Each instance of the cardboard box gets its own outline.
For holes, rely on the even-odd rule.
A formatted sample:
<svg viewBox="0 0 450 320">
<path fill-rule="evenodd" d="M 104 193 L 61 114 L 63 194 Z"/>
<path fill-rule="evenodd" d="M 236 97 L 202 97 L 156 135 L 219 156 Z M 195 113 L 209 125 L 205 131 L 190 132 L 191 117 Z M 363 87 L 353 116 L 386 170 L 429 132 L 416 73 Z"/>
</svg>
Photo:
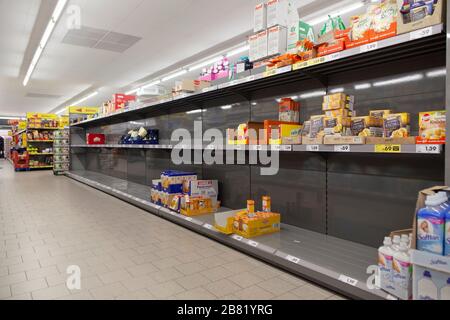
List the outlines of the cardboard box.
<svg viewBox="0 0 450 320">
<path fill-rule="evenodd" d="M 259 32 L 267 28 L 267 8 L 264 2 L 261 2 L 255 6 L 254 13 L 254 32 Z"/>
<path fill-rule="evenodd" d="M 354 117 L 356 113 L 355 112 L 348 109 L 338 109 L 334 110 L 331 110 L 325 111 L 325 116 L 330 117 L 339 117 L 337 116 L 346 117 Z"/>
<path fill-rule="evenodd" d="M 230 129 L 227 131 L 229 144 L 246 145 L 254 145 L 267 144 L 265 135 L 266 135 L 264 128 L 264 123 L 260 122 L 249 122 L 239 125 L 238 130 Z M 235 143 L 230 143 L 233 136 L 237 137 L 234 139 Z"/>
<path fill-rule="evenodd" d="M 324 120 L 324 131 L 325 135 L 345 135 L 349 134 L 350 127 L 351 125 L 351 118 L 347 117 L 338 116 L 336 117 L 326 117 Z"/>
<path fill-rule="evenodd" d="M 300 104 L 294 100 L 290 98 L 283 98 L 279 103 L 279 121 L 299 123 L 300 111 Z"/>
<path fill-rule="evenodd" d="M 215 213 L 214 218 L 214 227 L 219 231 L 222 233 L 229 235 L 233 233 L 233 229 L 234 219 L 236 215 L 240 212 L 244 211 L 246 209 L 241 209 L 243 210 L 238 210 L 223 212 Z"/>
<path fill-rule="evenodd" d="M 383 137 L 401 138 L 408 137 L 410 133 L 410 113 L 398 113 L 396 114 L 390 114 L 384 117 L 383 122 Z"/>
<path fill-rule="evenodd" d="M 279 26 L 275 26 L 268 29 L 268 51 L 267 55 L 269 56 L 278 55 L 282 54 L 286 52 L 287 40 L 287 30 L 285 27 Z M 272 0 L 275 1 L 277 0 Z"/>
<path fill-rule="evenodd" d="M 324 144 L 329 145 L 358 145 L 365 144 L 366 140 L 366 138 L 365 137 L 347 136 L 338 136 L 328 135 L 324 137 Z"/>
<path fill-rule="evenodd" d="M 420 13 L 421 10 L 412 15 L 408 14 L 402 14 L 401 10 L 403 6 L 404 0 L 397 0 L 398 8 L 400 12 L 397 19 L 397 34 L 401 34 L 424 28 L 435 25 L 443 23 L 445 19 L 446 5 L 445 0 L 438 0 L 434 7 L 434 11 L 431 15 L 427 14 L 425 15 Z M 419 18 L 416 20 L 413 18 L 415 17 Z M 420 17 L 424 17 L 421 20 Z"/>
<path fill-rule="evenodd" d="M 268 34 L 267 30 L 266 30 L 259 32 L 257 35 L 257 56 L 256 60 L 258 60 L 266 58 L 268 55 Z"/>
<path fill-rule="evenodd" d="M 338 40 L 328 43 L 330 44 L 324 44 L 320 46 L 319 47 L 317 51 L 317 57 L 329 55 L 335 53 L 345 50 L 345 41 L 341 39 L 342 40 Z"/>
<path fill-rule="evenodd" d="M 364 116 L 362 117 L 356 117 L 352 118 L 351 125 L 351 129 L 352 135 L 357 136 L 363 136 L 367 137 L 374 136 L 382 136 L 383 130 L 382 131 L 383 121 L 380 119 L 368 116 Z"/>
<path fill-rule="evenodd" d="M 262 144 L 268 144 L 270 143 L 270 139 L 272 135 L 272 131 L 276 131 L 275 136 L 278 132 L 279 134 L 280 126 L 283 125 L 300 125 L 297 123 L 289 122 L 277 121 L 269 120 L 265 120 L 264 123 L 264 143 Z"/>
<path fill-rule="evenodd" d="M 249 57 L 250 61 L 254 61 L 258 60 L 258 49 L 257 36 L 256 34 L 249 37 Z"/>
<path fill-rule="evenodd" d="M 424 144 L 428 143 L 435 144 L 446 144 L 446 111 L 444 110 L 442 111 L 437 111 L 423 112 L 419 113 L 419 136 L 417 140 L 419 144 Z"/>
<path fill-rule="evenodd" d="M 296 53 L 297 49 L 297 42 L 304 39 L 308 39 L 314 43 L 315 39 L 314 31 L 313 27 L 306 23 L 302 21 L 298 21 L 293 23 L 288 26 L 288 31 L 287 48 L 289 52 Z"/>
<path fill-rule="evenodd" d="M 286 145 L 301 144 L 301 136 L 302 126 L 297 124 L 282 124 L 271 128 L 273 129 L 270 130 L 269 144 L 274 145 Z"/>
<path fill-rule="evenodd" d="M 288 0 L 269 0 L 267 3 L 267 27 L 270 28 L 277 25 L 287 27 L 288 21 Z"/>
<path fill-rule="evenodd" d="M 320 137 L 312 138 L 303 136 L 302 139 L 302 144 L 307 145 L 319 145 L 323 144 L 324 141 L 324 137 Z"/>
<path fill-rule="evenodd" d="M 307 135 L 311 138 L 316 138 L 322 134 L 323 135 L 324 128 L 325 124 L 324 122 L 326 117 L 325 115 L 320 115 L 318 116 L 312 116 L 310 119 L 310 124 L 309 135 Z"/>
<path fill-rule="evenodd" d="M 366 144 L 375 144 L 373 145 L 380 144 L 392 144 L 396 145 L 400 144 L 401 145 L 412 145 L 416 144 L 416 138 L 414 137 L 400 138 L 393 138 L 373 137 L 366 137 Z"/>
<path fill-rule="evenodd" d="M 247 214 L 237 214 L 234 219 L 233 228 L 233 233 L 241 236 L 247 238 L 251 238 L 264 235 L 273 233 L 280 232 L 281 228 L 281 215 L 277 213 L 256 212 L 254 218 L 250 218 Z"/>
</svg>

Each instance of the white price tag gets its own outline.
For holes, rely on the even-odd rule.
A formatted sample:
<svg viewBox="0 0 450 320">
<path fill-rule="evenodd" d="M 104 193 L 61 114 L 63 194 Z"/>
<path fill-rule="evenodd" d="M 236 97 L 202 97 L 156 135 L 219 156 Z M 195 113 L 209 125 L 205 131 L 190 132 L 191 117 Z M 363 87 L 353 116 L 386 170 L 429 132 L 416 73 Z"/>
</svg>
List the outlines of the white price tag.
<svg viewBox="0 0 450 320">
<path fill-rule="evenodd" d="M 371 43 L 364 45 L 360 47 L 360 52 L 363 53 L 372 51 L 378 49 L 378 42 L 374 42 L 372 43 Z"/>
<path fill-rule="evenodd" d="M 254 151 L 258 151 L 262 150 L 262 146 L 260 145 L 250 145 L 250 150 Z"/>
<path fill-rule="evenodd" d="M 185 220 L 191 222 L 193 221 L 193 218 L 189 217 L 185 217 Z"/>
<path fill-rule="evenodd" d="M 208 145 L 206 148 L 206 150 L 214 150 L 217 148 L 213 145 Z"/>
<path fill-rule="evenodd" d="M 296 257 L 289 255 L 286 257 L 286 261 L 287 260 L 293 263 L 298 264 L 300 261 L 300 259 Z"/>
<path fill-rule="evenodd" d="M 351 146 L 349 145 L 335 145 L 334 147 L 334 151 L 337 152 L 350 152 L 351 150 Z"/>
<path fill-rule="evenodd" d="M 288 66 L 287 66 L 280 68 L 277 69 L 276 74 L 280 74 L 284 73 L 289 72 L 292 70 L 292 66 L 290 65 Z"/>
<path fill-rule="evenodd" d="M 328 61 L 332 61 L 337 60 L 341 58 L 341 53 L 339 52 L 332 54 L 328 56 L 328 58 L 329 56 Z"/>
<path fill-rule="evenodd" d="M 243 239 L 243 237 L 242 236 L 234 235 L 233 234 L 232 238 L 238 241 L 242 241 Z"/>
<path fill-rule="evenodd" d="M 340 275 L 339 277 L 339 281 L 343 282 L 352 286 L 356 286 L 358 282 L 358 280 L 354 279 L 344 275 Z"/>
<path fill-rule="evenodd" d="M 421 29 L 410 33 L 410 40 L 414 40 L 430 36 L 432 35 L 432 27 L 426 27 L 428 28 Z"/>
<path fill-rule="evenodd" d="M 256 248 L 259 244 L 258 242 L 253 241 L 249 240 L 248 242 L 248 246 L 249 245 Z"/>
<path fill-rule="evenodd" d="M 245 145 L 236 145 L 235 147 L 235 151 L 236 150 L 242 151 L 245 150 Z"/>
<path fill-rule="evenodd" d="M 245 79 L 250 82 L 250 81 L 254 81 L 255 80 L 255 76 L 253 75 L 249 76 Z"/>
<path fill-rule="evenodd" d="M 280 151 L 281 149 L 281 145 L 272 145 L 271 148 L 272 151 Z"/>
<path fill-rule="evenodd" d="M 208 224 L 204 224 L 204 228 L 211 230 L 215 229 L 214 228 L 212 225 Z"/>
<path fill-rule="evenodd" d="M 440 152 L 440 146 L 438 145 L 416 145 L 416 153 L 427 154 L 439 154 Z"/>
<path fill-rule="evenodd" d="M 320 150 L 320 146 L 318 145 L 307 145 L 306 148 L 307 151 L 310 152 L 319 152 Z"/>
<path fill-rule="evenodd" d="M 284 151 L 292 151 L 292 145 L 283 145 L 282 147 L 281 145 L 281 150 Z"/>
</svg>

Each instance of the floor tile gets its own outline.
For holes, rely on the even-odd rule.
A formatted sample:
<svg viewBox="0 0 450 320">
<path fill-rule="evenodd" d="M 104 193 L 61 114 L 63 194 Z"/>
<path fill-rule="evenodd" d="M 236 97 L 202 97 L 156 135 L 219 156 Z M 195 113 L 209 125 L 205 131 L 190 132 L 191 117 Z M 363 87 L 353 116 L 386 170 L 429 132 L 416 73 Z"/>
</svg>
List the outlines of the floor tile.
<svg viewBox="0 0 450 320">
<path fill-rule="evenodd" d="M 53 300 L 70 294 L 65 284 L 61 285 L 38 290 L 31 293 L 33 300 Z"/>
<path fill-rule="evenodd" d="M 11 286 L 13 296 L 17 296 L 25 293 L 29 293 L 38 290 L 43 289 L 48 287 L 47 281 L 46 280 L 41 278 L 42 279 L 39 279 L 31 280 L 19 283 Z"/>
</svg>

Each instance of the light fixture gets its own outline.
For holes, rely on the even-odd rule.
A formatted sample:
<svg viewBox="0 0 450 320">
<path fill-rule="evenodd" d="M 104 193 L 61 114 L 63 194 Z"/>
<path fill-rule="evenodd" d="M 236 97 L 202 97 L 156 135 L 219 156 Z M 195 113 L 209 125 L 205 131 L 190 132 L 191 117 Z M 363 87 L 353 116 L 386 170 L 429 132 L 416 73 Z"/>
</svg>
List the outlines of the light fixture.
<svg viewBox="0 0 450 320">
<path fill-rule="evenodd" d="M 191 67 L 188 68 L 189 72 L 197 70 L 202 69 L 202 68 L 215 63 L 218 62 L 223 59 L 223 56 L 220 56 L 213 58 L 200 63 L 195 65 Z"/>
<path fill-rule="evenodd" d="M 20 117 L 4 116 L 0 116 L 0 119 L 3 120 L 23 120 L 25 119 L 24 117 Z"/>
<path fill-rule="evenodd" d="M 324 91 L 315 91 L 313 92 L 307 93 L 300 95 L 300 96 L 301 99 L 305 99 L 309 98 L 322 96 L 326 95 L 326 92 Z"/>
<path fill-rule="evenodd" d="M 363 84 L 358 84 L 354 86 L 355 90 L 362 90 L 371 88 L 372 85 L 369 83 L 361 83 Z"/>
<path fill-rule="evenodd" d="M 27 86 L 28 83 L 34 71 L 52 33 L 66 5 L 68 0 L 58 0 L 58 1 L 47 26 L 42 37 L 38 46 L 33 56 L 33 58 L 30 64 L 23 82 L 23 86 Z"/>
<path fill-rule="evenodd" d="M 393 85 L 401 83 L 409 82 L 413 81 L 417 81 L 423 79 L 423 75 L 421 74 L 416 74 L 408 76 L 392 79 L 384 81 L 377 82 L 373 84 L 376 87 L 382 86 Z"/>
<path fill-rule="evenodd" d="M 234 106 L 230 105 L 224 105 L 226 106 L 222 106 L 221 109 L 224 110 L 228 110 L 232 108 Z"/>
<path fill-rule="evenodd" d="M 157 85 L 161 83 L 161 80 L 158 80 L 154 81 L 150 83 L 145 85 L 138 89 L 143 89 Z"/>
<path fill-rule="evenodd" d="M 188 71 L 185 69 L 182 70 L 165 77 L 161 80 L 163 82 L 176 78 L 179 76 L 186 74 Z"/>
<path fill-rule="evenodd" d="M 186 112 L 186 114 L 190 115 L 191 114 L 196 114 L 204 112 L 206 112 L 206 110 L 198 109 L 196 110 L 194 110 Z"/>
<path fill-rule="evenodd" d="M 98 91 L 96 91 L 87 96 L 74 103 L 73 106 L 77 106 L 83 102 L 97 95 L 98 95 Z"/>
<path fill-rule="evenodd" d="M 230 51 L 227 54 L 226 52 L 226 57 L 231 57 L 240 54 L 244 52 L 249 51 L 250 46 L 249 45 L 245 45 L 245 46 L 240 47 Z"/>
<path fill-rule="evenodd" d="M 337 88 L 330 90 L 330 93 L 334 94 L 335 93 L 340 93 L 344 92 L 344 88 Z"/>
<path fill-rule="evenodd" d="M 291 96 L 290 99 L 295 100 L 299 98 L 296 94 L 295 96 Z"/>
<path fill-rule="evenodd" d="M 57 116 L 58 115 L 66 111 L 68 109 L 64 108 L 56 112 Z"/>
<path fill-rule="evenodd" d="M 447 72 L 445 68 L 441 69 L 428 72 L 426 75 L 427 77 L 431 78 L 443 76 L 446 76 Z"/>
<path fill-rule="evenodd" d="M 256 106 L 257 104 L 257 102 L 252 102 L 251 104 L 252 106 Z"/>
<path fill-rule="evenodd" d="M 130 95 L 134 93 L 136 93 L 142 88 L 138 88 L 134 89 L 125 93 L 125 95 Z"/>
<path fill-rule="evenodd" d="M 358 2 L 351 5 L 345 6 L 337 10 L 332 12 L 329 14 L 318 17 L 314 19 L 308 20 L 306 23 L 313 26 L 324 22 L 328 20 L 329 16 L 334 17 L 346 14 L 347 13 L 354 11 L 366 5 L 362 2 Z"/>
</svg>

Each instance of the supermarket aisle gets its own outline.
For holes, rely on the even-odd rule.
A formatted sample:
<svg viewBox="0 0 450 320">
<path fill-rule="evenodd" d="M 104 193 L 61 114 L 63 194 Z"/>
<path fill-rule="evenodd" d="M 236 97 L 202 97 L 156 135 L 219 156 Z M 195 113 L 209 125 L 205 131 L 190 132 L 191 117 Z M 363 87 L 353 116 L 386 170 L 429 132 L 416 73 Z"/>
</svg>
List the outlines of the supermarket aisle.
<svg viewBox="0 0 450 320">
<path fill-rule="evenodd" d="M 224 246 L 65 177 L 54 177 L 51 172 L 14 173 L 10 164 L 0 159 L 0 299 L 219 299 L 341 299 L 331 293 Z M 67 266 L 78 265 L 81 269 L 81 290 L 69 291 L 66 285 Z"/>
</svg>

